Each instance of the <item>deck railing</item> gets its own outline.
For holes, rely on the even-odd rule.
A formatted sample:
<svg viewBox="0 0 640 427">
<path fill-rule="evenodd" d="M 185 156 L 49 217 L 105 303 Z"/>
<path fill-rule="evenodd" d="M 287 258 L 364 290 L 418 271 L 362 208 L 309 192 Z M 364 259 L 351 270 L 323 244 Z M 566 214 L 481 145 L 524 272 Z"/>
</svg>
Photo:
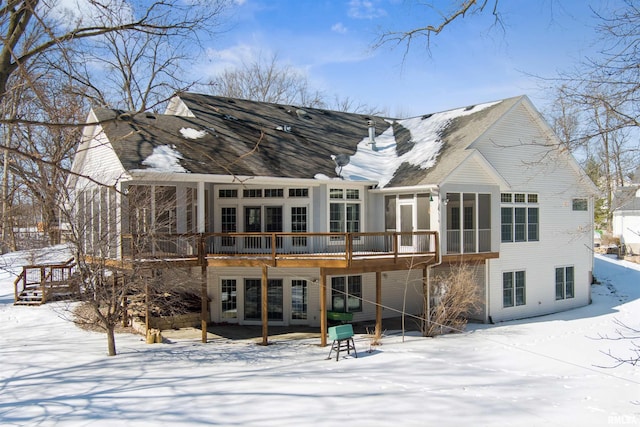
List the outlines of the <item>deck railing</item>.
<svg viewBox="0 0 640 427">
<path fill-rule="evenodd" d="M 63 283 L 69 288 L 69 282 L 76 270 L 76 264 L 73 258 L 72 258 L 63 263 L 55 264 L 29 265 L 23 266 L 21 273 L 14 282 L 14 301 L 19 301 L 22 294 L 26 291 L 40 290 L 41 294 L 41 303 L 45 303 L 47 298 L 51 292 L 51 288 Z"/>
<path fill-rule="evenodd" d="M 383 257 L 401 257 L 423 255 L 436 255 L 439 247 L 438 233 L 434 231 L 418 231 L 412 232 L 331 233 L 212 233 L 172 235 L 168 234 L 138 235 L 126 234 L 122 236 L 123 257 L 154 258 L 199 258 L 201 251 L 205 252 L 205 257 L 214 258 L 233 258 L 242 257 L 254 259 L 337 259 L 348 261 L 355 259 Z"/>
</svg>

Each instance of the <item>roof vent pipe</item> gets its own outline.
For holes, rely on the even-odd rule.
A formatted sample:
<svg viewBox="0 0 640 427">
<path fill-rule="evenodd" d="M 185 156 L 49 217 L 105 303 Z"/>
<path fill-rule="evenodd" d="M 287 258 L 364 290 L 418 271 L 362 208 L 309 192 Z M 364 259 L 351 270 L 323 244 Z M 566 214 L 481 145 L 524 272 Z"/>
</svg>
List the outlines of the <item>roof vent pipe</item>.
<svg viewBox="0 0 640 427">
<path fill-rule="evenodd" d="M 368 123 L 369 143 L 367 144 L 371 145 L 371 147 L 373 151 L 377 151 L 377 149 L 375 139 L 375 121 L 373 120 L 369 120 Z"/>
</svg>

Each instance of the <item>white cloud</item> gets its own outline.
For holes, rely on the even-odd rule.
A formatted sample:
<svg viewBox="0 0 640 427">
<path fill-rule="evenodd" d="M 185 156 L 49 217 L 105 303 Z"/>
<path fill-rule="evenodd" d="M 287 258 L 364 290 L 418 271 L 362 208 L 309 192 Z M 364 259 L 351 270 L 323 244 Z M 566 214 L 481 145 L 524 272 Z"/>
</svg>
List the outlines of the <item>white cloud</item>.
<svg viewBox="0 0 640 427">
<path fill-rule="evenodd" d="M 342 23 L 341 22 L 334 24 L 331 28 L 332 31 L 340 34 L 344 34 L 348 32 L 348 31 L 347 27 Z"/>
<path fill-rule="evenodd" d="M 246 44 L 243 43 L 232 46 L 230 48 L 221 50 L 209 49 L 207 51 L 207 57 L 211 65 L 205 70 L 203 70 L 206 75 L 210 76 L 219 74 L 226 70 L 242 67 L 243 64 L 254 62 L 261 55 L 259 47 Z"/>
<path fill-rule="evenodd" d="M 360 19 L 372 19 L 386 16 L 387 12 L 382 8 L 378 7 L 379 0 L 351 0 L 349 3 L 348 15 L 353 18 Z"/>
<path fill-rule="evenodd" d="M 68 29 L 91 25 L 98 23 L 103 23 L 108 20 L 120 22 L 127 22 L 132 20 L 133 12 L 128 2 L 124 0 L 58 0 L 52 3 L 42 3 L 44 8 L 48 8 L 49 16 Z"/>
</svg>

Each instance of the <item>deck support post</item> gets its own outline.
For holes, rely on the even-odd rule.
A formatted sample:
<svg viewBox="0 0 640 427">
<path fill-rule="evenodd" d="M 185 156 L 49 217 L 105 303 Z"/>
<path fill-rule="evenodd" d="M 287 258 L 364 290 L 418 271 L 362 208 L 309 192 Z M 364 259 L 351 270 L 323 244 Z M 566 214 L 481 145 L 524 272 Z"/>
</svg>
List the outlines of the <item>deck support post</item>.
<svg viewBox="0 0 640 427">
<path fill-rule="evenodd" d="M 198 256 L 201 269 L 201 339 L 202 343 L 207 343 L 208 310 L 208 305 L 209 301 L 207 285 L 207 262 L 205 252 L 205 240 L 201 233 L 198 242 Z"/>
<path fill-rule="evenodd" d="M 262 267 L 261 294 L 261 311 L 262 333 L 262 345 L 268 345 L 268 267 L 265 263 Z"/>
<path fill-rule="evenodd" d="M 327 345 L 327 313 L 326 298 L 327 294 L 326 283 L 326 276 L 325 269 L 321 267 L 320 272 L 320 316 L 321 340 L 320 345 L 323 347 Z"/>
<path fill-rule="evenodd" d="M 149 280 L 147 276 L 145 274 L 144 278 L 145 298 L 145 334 L 149 334 L 148 333 L 150 326 L 150 297 Z"/>
<path fill-rule="evenodd" d="M 375 339 L 376 341 L 380 340 L 382 333 L 382 274 L 380 271 L 376 271 L 376 308 Z"/>
<path fill-rule="evenodd" d="M 423 291 L 425 295 L 425 307 L 426 325 L 423 326 L 423 331 L 427 330 L 430 326 L 431 316 L 430 309 L 431 311 L 430 302 L 430 267 L 425 267 L 423 270 Z"/>
</svg>

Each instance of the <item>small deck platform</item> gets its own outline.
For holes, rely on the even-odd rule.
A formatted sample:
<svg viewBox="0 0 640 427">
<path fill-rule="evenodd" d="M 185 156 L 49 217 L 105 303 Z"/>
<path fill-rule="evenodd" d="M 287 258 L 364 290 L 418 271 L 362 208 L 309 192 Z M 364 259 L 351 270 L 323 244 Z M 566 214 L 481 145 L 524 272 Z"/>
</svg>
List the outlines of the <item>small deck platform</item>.
<svg viewBox="0 0 640 427">
<path fill-rule="evenodd" d="M 22 272 L 14 282 L 14 305 L 24 305 L 28 306 L 41 305 L 48 301 L 72 298 L 78 294 L 79 290 L 78 282 L 76 276 L 76 265 L 73 258 L 63 263 L 57 264 L 30 265 L 24 266 Z"/>
</svg>

